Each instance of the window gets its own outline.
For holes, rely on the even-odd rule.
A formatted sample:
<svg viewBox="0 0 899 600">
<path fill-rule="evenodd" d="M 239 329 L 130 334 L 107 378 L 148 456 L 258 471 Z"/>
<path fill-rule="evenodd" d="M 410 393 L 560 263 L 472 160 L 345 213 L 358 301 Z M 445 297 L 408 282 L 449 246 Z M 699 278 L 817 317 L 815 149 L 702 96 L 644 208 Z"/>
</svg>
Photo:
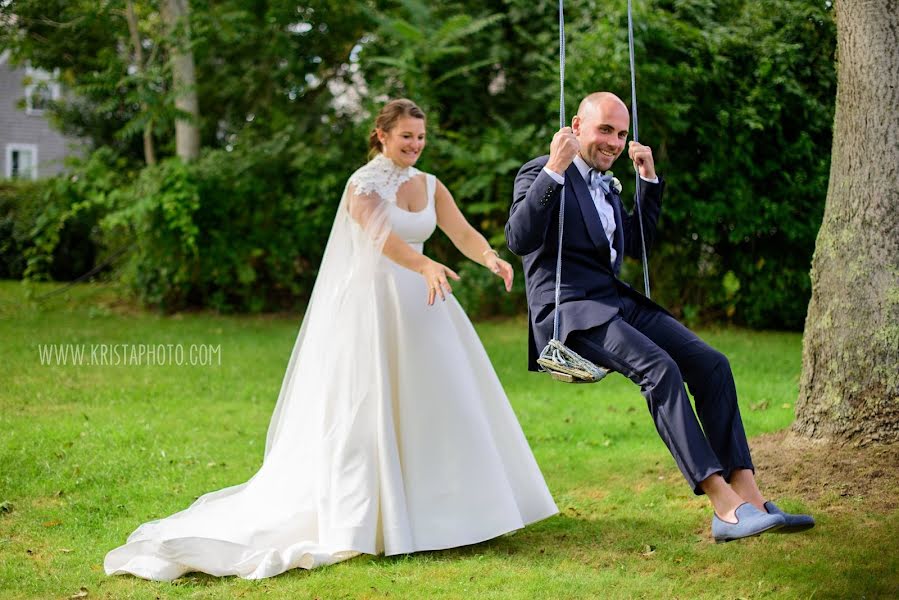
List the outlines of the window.
<svg viewBox="0 0 899 600">
<path fill-rule="evenodd" d="M 29 105 L 32 111 L 45 110 L 49 105 L 52 100 L 52 91 L 50 85 L 46 82 L 41 81 L 32 86 Z"/>
<path fill-rule="evenodd" d="M 32 144 L 7 144 L 6 148 L 5 165 L 5 176 L 9 178 L 22 178 L 37 179 L 37 171 L 38 155 L 37 146 Z"/>
<path fill-rule="evenodd" d="M 33 115 L 40 115 L 49 106 L 51 102 L 58 99 L 60 95 L 60 85 L 53 80 L 56 74 L 52 75 L 44 71 L 27 67 L 26 70 L 26 83 L 25 87 L 26 103 L 26 114 Z"/>
</svg>

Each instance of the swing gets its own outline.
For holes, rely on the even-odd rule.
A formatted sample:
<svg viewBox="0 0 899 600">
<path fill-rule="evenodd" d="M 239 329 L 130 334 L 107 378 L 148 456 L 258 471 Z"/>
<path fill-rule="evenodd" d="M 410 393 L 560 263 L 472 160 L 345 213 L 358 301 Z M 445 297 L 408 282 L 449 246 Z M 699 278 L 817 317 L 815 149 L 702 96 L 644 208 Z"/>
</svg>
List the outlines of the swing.
<svg viewBox="0 0 899 600">
<path fill-rule="evenodd" d="M 561 191 L 559 219 L 559 238 L 555 286 L 555 300 L 553 330 L 553 337 L 542 351 L 537 361 L 543 371 L 548 373 L 556 380 L 568 383 L 595 383 L 604 378 L 611 370 L 592 363 L 564 345 L 559 339 L 558 319 L 562 263 L 562 249 L 565 203 L 565 189 L 564 184 Z M 632 7 L 631 0 L 627 1 L 628 37 L 632 100 L 633 141 L 638 141 L 638 127 L 632 18 Z M 564 71 L 565 63 L 564 0 L 559 0 L 560 87 L 560 129 L 565 127 Z M 640 202 L 640 181 L 639 170 L 635 170 L 635 207 L 638 217 L 641 239 L 641 250 L 645 296 L 650 297 L 647 259 Z"/>
</svg>

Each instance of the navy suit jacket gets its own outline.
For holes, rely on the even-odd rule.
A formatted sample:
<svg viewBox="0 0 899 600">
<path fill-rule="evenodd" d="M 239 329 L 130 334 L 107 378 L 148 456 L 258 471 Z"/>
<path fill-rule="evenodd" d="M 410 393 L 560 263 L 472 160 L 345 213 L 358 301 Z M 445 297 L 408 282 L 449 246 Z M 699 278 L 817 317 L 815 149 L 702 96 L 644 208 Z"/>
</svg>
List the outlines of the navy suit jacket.
<svg viewBox="0 0 899 600">
<path fill-rule="evenodd" d="M 600 218 L 583 177 L 572 162 L 565 174 L 566 196 L 559 317 L 559 338 L 564 344 L 570 333 L 600 326 L 612 319 L 619 311 L 619 294 L 630 294 L 642 302 L 657 305 L 618 279 L 623 255 L 639 258 L 641 253 L 640 228 L 637 215 L 625 213 L 619 194 L 612 189 L 610 200 L 614 211 L 616 226 L 613 242 L 617 255 L 614 266 L 610 261 L 611 252 Z M 519 170 L 514 183 L 514 196 L 505 230 L 508 247 L 514 253 L 522 257 L 529 313 L 529 370 L 539 370 L 536 360 L 540 351 L 552 337 L 555 300 L 555 279 L 558 245 L 558 219 L 562 186 L 543 170 L 548 160 L 548 155 L 531 160 Z M 664 184 L 661 178 L 657 184 L 640 180 L 644 230 L 647 253 L 655 236 Z"/>
</svg>

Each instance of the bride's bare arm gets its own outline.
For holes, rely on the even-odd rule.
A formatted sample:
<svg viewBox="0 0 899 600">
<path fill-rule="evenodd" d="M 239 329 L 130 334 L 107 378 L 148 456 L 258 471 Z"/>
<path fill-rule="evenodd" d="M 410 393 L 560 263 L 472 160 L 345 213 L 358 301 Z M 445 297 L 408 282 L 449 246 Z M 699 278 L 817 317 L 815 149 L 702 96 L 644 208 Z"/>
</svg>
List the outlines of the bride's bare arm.
<svg viewBox="0 0 899 600">
<path fill-rule="evenodd" d="M 427 264 L 430 259 L 416 250 L 394 233 L 388 235 L 381 252 L 388 258 L 394 262 L 406 268 L 420 273 L 426 268 Z"/>
<path fill-rule="evenodd" d="M 452 292 L 452 288 L 447 278 L 457 280 L 461 279 L 456 273 L 444 265 L 433 260 L 415 250 L 406 242 L 394 233 L 390 233 L 387 238 L 383 247 L 382 252 L 387 258 L 400 265 L 421 274 L 428 285 L 428 296 L 427 301 L 430 306 L 438 296 L 445 301 L 445 295 Z"/>
<path fill-rule="evenodd" d="M 438 178 L 435 200 L 438 225 L 456 247 L 469 259 L 486 267 L 501 277 L 505 282 L 507 291 L 511 289 L 513 271 L 509 263 L 499 258 L 498 254 L 493 250 L 483 235 L 472 227 L 465 218 L 446 186 Z"/>
<path fill-rule="evenodd" d="M 387 236 L 381 250 L 384 255 L 394 262 L 423 276 L 429 288 L 427 301 L 429 305 L 433 304 L 437 296 L 445 300 L 445 294 L 453 292 L 447 278 L 458 280 L 459 276 L 449 268 L 429 258 L 416 250 L 394 233 L 390 232 Z M 351 217 L 365 229 L 378 228 L 370 222 L 376 219 L 381 201 L 373 197 L 367 197 L 355 195 L 350 191 L 350 201 L 347 207 Z"/>
</svg>

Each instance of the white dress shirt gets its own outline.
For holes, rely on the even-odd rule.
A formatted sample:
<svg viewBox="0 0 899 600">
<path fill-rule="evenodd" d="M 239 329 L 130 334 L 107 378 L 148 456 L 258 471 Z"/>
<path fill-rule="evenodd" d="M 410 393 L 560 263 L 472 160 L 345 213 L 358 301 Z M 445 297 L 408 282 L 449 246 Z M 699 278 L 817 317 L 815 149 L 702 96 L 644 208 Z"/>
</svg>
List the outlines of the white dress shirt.
<svg viewBox="0 0 899 600">
<path fill-rule="evenodd" d="M 610 263 L 614 266 L 617 256 L 613 243 L 616 226 L 613 207 L 601 188 L 590 188 L 588 174 L 591 168 L 579 155 L 575 155 L 574 164 L 587 185 L 589 191 L 600 218 L 610 249 Z M 559 184 L 564 185 L 564 176 L 544 167 L 545 171 Z M 658 183 L 658 178 L 648 179 L 641 176 L 641 180 L 651 183 Z"/>
</svg>

